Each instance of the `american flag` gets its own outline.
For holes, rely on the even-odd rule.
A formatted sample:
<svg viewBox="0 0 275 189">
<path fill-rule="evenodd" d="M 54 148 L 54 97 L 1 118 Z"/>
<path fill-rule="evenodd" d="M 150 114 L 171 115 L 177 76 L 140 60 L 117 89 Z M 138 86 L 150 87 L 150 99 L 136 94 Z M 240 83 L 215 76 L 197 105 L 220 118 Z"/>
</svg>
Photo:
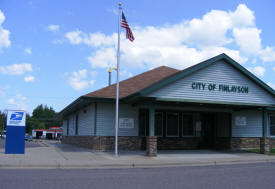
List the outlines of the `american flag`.
<svg viewBox="0 0 275 189">
<path fill-rule="evenodd" d="M 132 43 L 134 40 L 135 39 L 129 26 L 123 12 L 122 13 L 121 27 L 126 29 L 126 38 L 130 40 Z"/>
</svg>

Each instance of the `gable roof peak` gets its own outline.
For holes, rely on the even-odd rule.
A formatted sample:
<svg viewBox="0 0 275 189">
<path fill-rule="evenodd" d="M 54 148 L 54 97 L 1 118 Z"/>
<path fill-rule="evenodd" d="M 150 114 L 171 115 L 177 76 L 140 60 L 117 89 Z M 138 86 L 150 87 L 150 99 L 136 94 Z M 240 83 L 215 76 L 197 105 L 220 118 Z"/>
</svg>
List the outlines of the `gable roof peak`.
<svg viewBox="0 0 275 189">
<path fill-rule="evenodd" d="M 153 91 L 168 84 L 193 73 L 217 62 L 223 60 L 227 63 L 229 64 L 243 74 L 254 82 L 259 86 L 274 96 L 275 96 L 275 90 L 273 89 L 265 83 L 260 79 L 250 72 L 245 68 L 225 53 L 223 53 L 216 56 L 184 69 L 176 74 L 173 75 L 166 80 L 161 81 L 155 85 L 147 88 L 141 91 L 140 90 L 140 94 L 144 95 Z"/>
</svg>

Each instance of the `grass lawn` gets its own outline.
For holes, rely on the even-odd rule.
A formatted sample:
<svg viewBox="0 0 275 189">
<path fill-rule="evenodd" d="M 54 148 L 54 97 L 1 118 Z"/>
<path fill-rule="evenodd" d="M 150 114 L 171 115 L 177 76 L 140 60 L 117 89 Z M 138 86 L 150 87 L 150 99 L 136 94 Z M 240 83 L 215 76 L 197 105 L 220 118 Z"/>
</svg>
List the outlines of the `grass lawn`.
<svg viewBox="0 0 275 189">
<path fill-rule="evenodd" d="M 250 150 L 246 150 L 246 151 L 254 153 L 260 153 L 260 150 L 258 149 L 248 149 Z M 274 148 L 270 150 L 270 155 L 275 155 L 275 148 Z"/>
<path fill-rule="evenodd" d="M 275 155 L 275 149 L 271 149 L 270 151 L 270 155 Z"/>
</svg>

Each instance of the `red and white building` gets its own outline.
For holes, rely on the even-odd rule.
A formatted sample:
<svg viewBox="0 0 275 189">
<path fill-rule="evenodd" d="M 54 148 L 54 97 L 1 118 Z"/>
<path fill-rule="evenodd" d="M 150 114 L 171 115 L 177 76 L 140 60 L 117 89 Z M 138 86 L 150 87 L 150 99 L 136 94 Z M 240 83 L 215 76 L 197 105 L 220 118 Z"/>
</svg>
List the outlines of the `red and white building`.
<svg viewBox="0 0 275 189">
<path fill-rule="evenodd" d="M 61 138 L 62 134 L 63 131 L 61 127 L 51 127 L 48 129 L 33 129 L 32 132 L 32 137 L 36 139 L 57 139 Z"/>
</svg>

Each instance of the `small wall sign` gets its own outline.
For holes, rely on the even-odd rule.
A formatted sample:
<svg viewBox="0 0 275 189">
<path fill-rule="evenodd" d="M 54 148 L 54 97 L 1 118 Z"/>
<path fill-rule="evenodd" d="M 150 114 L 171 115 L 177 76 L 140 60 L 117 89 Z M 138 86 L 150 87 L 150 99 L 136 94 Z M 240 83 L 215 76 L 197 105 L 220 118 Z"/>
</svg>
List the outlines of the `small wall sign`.
<svg viewBox="0 0 275 189">
<path fill-rule="evenodd" d="M 235 125 L 238 126 L 246 126 L 247 124 L 247 118 L 244 116 L 236 116 L 235 119 Z"/>
<path fill-rule="evenodd" d="M 200 132 L 201 130 L 201 121 L 197 121 L 196 124 L 196 131 Z"/>
<path fill-rule="evenodd" d="M 125 128 L 130 129 L 134 128 L 134 118 L 119 118 L 119 128 Z"/>
</svg>

